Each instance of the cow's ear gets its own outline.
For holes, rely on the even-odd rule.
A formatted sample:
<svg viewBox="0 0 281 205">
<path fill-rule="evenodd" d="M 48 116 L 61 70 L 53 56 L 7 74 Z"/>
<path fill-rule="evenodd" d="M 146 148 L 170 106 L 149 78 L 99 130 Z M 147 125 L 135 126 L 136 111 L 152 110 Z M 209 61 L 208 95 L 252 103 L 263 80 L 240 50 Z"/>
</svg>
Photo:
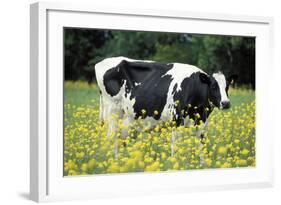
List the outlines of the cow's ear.
<svg viewBox="0 0 281 205">
<path fill-rule="evenodd" d="M 199 76 L 201 82 L 206 84 L 209 85 L 211 84 L 211 81 L 209 76 L 203 73 L 200 73 Z"/>
<path fill-rule="evenodd" d="M 232 75 L 227 78 L 228 84 L 232 84 L 231 85 L 235 83 L 238 77 L 238 75 L 234 74 Z"/>
</svg>

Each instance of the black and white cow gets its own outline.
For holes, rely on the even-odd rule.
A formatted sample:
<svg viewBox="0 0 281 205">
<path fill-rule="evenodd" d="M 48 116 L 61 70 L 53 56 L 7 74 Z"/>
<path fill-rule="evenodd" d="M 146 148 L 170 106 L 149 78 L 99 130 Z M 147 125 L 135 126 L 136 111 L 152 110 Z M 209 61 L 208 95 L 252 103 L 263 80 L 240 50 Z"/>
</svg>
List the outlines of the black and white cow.
<svg viewBox="0 0 281 205">
<path fill-rule="evenodd" d="M 187 117 L 193 119 L 195 124 L 199 124 L 200 120 L 207 124 L 207 118 L 215 106 L 222 110 L 230 107 L 230 101 L 228 97 L 228 89 L 230 82 L 234 80 L 237 76 L 232 76 L 228 79 L 221 73 L 215 73 L 211 76 L 206 73 L 197 67 L 192 65 L 177 63 L 170 63 L 166 64 L 150 61 L 145 61 L 135 60 L 124 57 L 107 58 L 96 64 L 95 69 L 97 82 L 100 90 L 100 121 L 109 121 L 108 134 L 113 133 L 117 122 L 110 117 L 116 115 L 123 120 L 124 126 L 131 125 L 134 119 L 141 118 L 149 122 L 148 125 L 153 126 L 157 124 L 159 120 L 168 121 L 175 121 L 177 126 L 184 125 Z M 172 133 L 171 146 L 171 155 L 173 155 L 173 145 L 176 138 L 176 133 Z M 201 133 L 198 136 L 202 137 Z"/>
<path fill-rule="evenodd" d="M 226 80 L 225 76 L 221 73 L 216 73 L 210 76 L 196 66 L 178 63 L 169 63 L 167 64 L 150 61 L 145 61 L 135 60 L 123 57 L 108 58 L 96 64 L 95 69 L 97 82 L 100 90 L 100 120 L 108 120 L 113 113 L 124 119 L 125 123 L 130 124 L 131 121 L 140 117 L 144 119 L 151 120 L 157 123 L 158 119 L 176 121 L 177 126 L 184 124 L 184 120 L 187 116 L 195 120 L 195 124 L 199 124 L 199 120 L 206 121 L 214 106 L 223 109 L 230 107 L 230 101 L 228 97 L 228 91 L 229 83 L 237 76 L 232 76 Z M 200 115 L 200 119 L 194 116 L 196 112 Z"/>
</svg>

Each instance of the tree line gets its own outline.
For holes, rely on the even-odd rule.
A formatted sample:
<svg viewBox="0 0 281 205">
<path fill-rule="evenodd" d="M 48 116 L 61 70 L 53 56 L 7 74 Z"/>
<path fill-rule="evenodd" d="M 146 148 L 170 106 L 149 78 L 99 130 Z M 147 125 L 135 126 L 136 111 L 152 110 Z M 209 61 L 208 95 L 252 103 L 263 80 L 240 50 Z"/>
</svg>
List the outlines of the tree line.
<svg viewBox="0 0 281 205">
<path fill-rule="evenodd" d="M 221 71 L 226 75 L 237 74 L 238 78 L 237 83 L 241 85 L 248 85 L 255 89 L 255 37 L 230 36 L 199 34 L 194 34 L 153 32 L 133 31 L 101 30 L 96 29 L 64 28 L 64 70 L 66 80 L 85 80 L 90 83 L 95 81 L 94 65 L 105 58 L 116 56 L 123 56 L 135 59 L 148 60 L 152 60 L 166 63 L 173 62 L 185 63 L 195 65 L 210 74 L 214 72 Z"/>
</svg>

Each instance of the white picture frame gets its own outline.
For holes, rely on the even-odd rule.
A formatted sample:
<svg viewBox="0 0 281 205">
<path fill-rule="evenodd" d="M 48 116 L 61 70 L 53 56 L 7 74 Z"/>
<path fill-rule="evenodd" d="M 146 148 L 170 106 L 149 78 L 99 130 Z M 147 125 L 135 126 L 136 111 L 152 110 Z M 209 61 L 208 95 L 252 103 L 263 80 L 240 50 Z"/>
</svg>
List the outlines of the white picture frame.
<svg viewBox="0 0 281 205">
<path fill-rule="evenodd" d="M 146 10 L 119 8 L 98 8 L 94 5 L 63 3 L 53 3 L 39 2 L 31 5 L 30 14 L 30 115 L 31 122 L 30 133 L 30 198 L 36 202 L 47 201 L 122 196 L 167 193 L 260 187 L 273 187 L 273 129 L 269 119 L 273 112 L 268 100 L 273 95 L 267 91 L 271 89 L 270 76 L 274 71 L 272 66 L 273 34 L 273 19 L 269 17 L 248 16 L 190 12 Z M 118 174 L 76 177 L 63 177 L 62 167 L 63 153 L 62 114 L 63 80 L 62 27 L 77 27 L 156 31 L 166 31 L 213 34 L 251 36 L 256 36 L 256 79 L 257 143 L 257 151 L 256 155 L 257 161 L 255 168 L 243 168 L 181 171 L 177 172 L 159 173 Z M 268 82 L 262 84 L 262 80 Z"/>
</svg>

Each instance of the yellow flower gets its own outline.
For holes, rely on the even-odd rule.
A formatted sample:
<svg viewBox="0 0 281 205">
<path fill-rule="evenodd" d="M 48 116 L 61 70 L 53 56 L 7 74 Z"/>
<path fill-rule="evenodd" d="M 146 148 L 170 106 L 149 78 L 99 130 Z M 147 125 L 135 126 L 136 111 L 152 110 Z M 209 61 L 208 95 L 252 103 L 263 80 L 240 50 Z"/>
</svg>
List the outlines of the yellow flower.
<svg viewBox="0 0 281 205">
<path fill-rule="evenodd" d="M 111 173 L 115 173 L 119 172 L 120 168 L 119 170 L 119 167 L 117 163 L 114 163 L 110 165 L 108 169 L 108 172 Z"/>
<path fill-rule="evenodd" d="M 84 157 L 85 153 L 83 152 L 80 152 L 76 153 L 76 158 L 78 158 L 79 159 Z"/>
<path fill-rule="evenodd" d="M 70 170 L 75 168 L 75 164 L 72 160 L 68 160 L 68 162 L 66 164 L 67 170 Z"/>
<path fill-rule="evenodd" d="M 98 168 L 103 169 L 104 168 L 103 163 L 99 163 L 98 166 Z"/>
<path fill-rule="evenodd" d="M 228 150 L 224 147 L 222 146 L 218 148 L 218 154 L 222 154 L 222 155 L 226 153 L 227 151 Z"/>
<path fill-rule="evenodd" d="M 240 142 L 240 140 L 239 139 L 235 139 L 234 142 L 235 144 L 239 144 Z"/>
<path fill-rule="evenodd" d="M 209 167 L 211 166 L 212 162 L 213 161 L 209 158 L 206 158 L 205 161 L 206 166 Z"/>
<path fill-rule="evenodd" d="M 246 166 L 247 165 L 247 161 L 243 159 L 241 159 L 237 161 L 238 166 Z"/>
<path fill-rule="evenodd" d="M 173 163 L 175 163 L 177 161 L 175 157 L 169 157 L 168 160 Z"/>
<path fill-rule="evenodd" d="M 139 167 L 143 169 L 145 167 L 145 163 L 143 161 L 139 161 L 138 164 Z"/>
<path fill-rule="evenodd" d="M 216 167 L 221 167 L 221 163 L 222 162 L 218 161 L 214 164 L 216 164 Z"/>
<path fill-rule="evenodd" d="M 81 167 L 81 169 L 83 172 L 87 172 L 88 171 L 88 167 L 86 163 L 83 163 Z"/>
<path fill-rule="evenodd" d="M 165 152 L 163 152 L 161 153 L 161 157 L 163 160 L 167 159 L 167 156 Z"/>
<path fill-rule="evenodd" d="M 231 164 L 227 162 L 226 162 L 220 167 L 225 168 L 230 168 L 231 166 Z"/>
<path fill-rule="evenodd" d="M 132 152 L 131 156 L 136 159 L 138 160 L 142 158 L 143 156 L 142 152 L 138 150 L 133 152 Z"/>
<path fill-rule="evenodd" d="M 160 171 L 160 163 L 157 161 L 153 163 L 152 164 L 147 166 L 145 169 L 145 171 Z"/>
<path fill-rule="evenodd" d="M 68 174 L 69 176 L 73 176 L 77 175 L 77 172 L 74 170 L 69 170 Z"/>
<path fill-rule="evenodd" d="M 248 157 L 247 161 L 249 164 L 253 164 L 255 162 L 255 158 L 253 157 Z"/>
<path fill-rule="evenodd" d="M 174 170 L 178 170 L 179 168 L 179 164 L 180 163 L 176 162 L 173 167 Z"/>
<path fill-rule="evenodd" d="M 249 154 L 249 151 L 246 149 L 242 149 L 244 150 L 240 151 L 241 154 L 245 156 Z"/>
<path fill-rule="evenodd" d="M 93 159 L 91 159 L 87 162 L 89 163 L 87 164 L 89 169 L 93 169 L 95 165 L 95 160 Z"/>
</svg>

